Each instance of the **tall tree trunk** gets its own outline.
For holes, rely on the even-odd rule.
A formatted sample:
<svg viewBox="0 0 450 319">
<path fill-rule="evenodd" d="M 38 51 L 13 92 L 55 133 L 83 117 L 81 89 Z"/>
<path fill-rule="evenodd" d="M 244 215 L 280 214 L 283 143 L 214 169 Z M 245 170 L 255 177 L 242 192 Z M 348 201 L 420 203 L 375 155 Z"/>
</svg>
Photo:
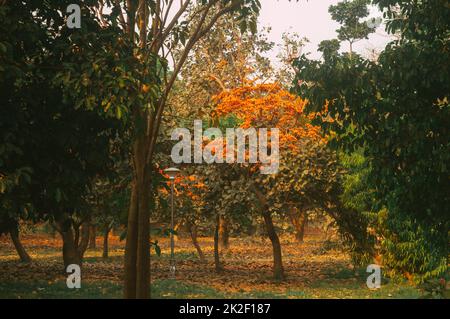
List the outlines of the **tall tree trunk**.
<svg viewBox="0 0 450 319">
<path fill-rule="evenodd" d="M 108 257 L 108 250 L 109 252 L 108 243 L 108 237 L 110 232 L 110 228 L 108 226 L 106 227 L 105 227 L 103 239 L 103 251 L 102 258 L 107 259 Z"/>
<path fill-rule="evenodd" d="M 296 241 L 300 243 L 304 241 L 304 236 L 305 228 L 307 221 L 307 213 L 304 211 L 299 211 L 295 206 L 291 206 L 290 208 L 289 215 L 291 222 L 294 227 L 295 231 L 295 237 Z"/>
<path fill-rule="evenodd" d="M 89 249 L 95 249 L 96 247 L 96 225 L 91 225 L 90 230 L 89 246 Z"/>
<path fill-rule="evenodd" d="M 143 182 L 140 188 L 141 191 L 138 197 L 139 201 L 138 208 L 139 213 L 138 218 L 138 235 L 137 258 L 137 274 L 136 278 L 137 282 L 136 289 L 136 298 L 145 299 L 149 297 L 150 281 L 150 242 L 149 221 L 150 223 L 149 201 L 150 183 L 147 183 L 147 173 L 144 172 Z"/>
<path fill-rule="evenodd" d="M 192 241 L 193 244 L 196 249 L 201 262 L 205 262 L 205 256 L 198 242 L 197 235 L 197 225 L 188 222 L 187 226 L 188 226 L 190 234 Z"/>
<path fill-rule="evenodd" d="M 138 138 L 133 145 L 133 156 L 134 174 L 132 188 L 132 198 L 130 202 L 128 221 L 125 260 L 125 298 L 135 298 L 144 299 L 149 297 L 150 285 L 150 239 L 149 224 L 150 220 L 149 203 L 151 189 L 150 180 L 150 165 L 148 165 L 146 158 L 146 144 L 148 144 L 148 136 L 145 135 Z"/>
<path fill-rule="evenodd" d="M 21 261 L 27 263 L 31 261 L 31 259 L 22 244 L 19 237 L 19 231 L 17 227 L 14 227 L 14 228 L 10 230 L 10 236 L 13 243 L 19 256 Z"/>
<path fill-rule="evenodd" d="M 222 249 L 228 249 L 229 247 L 229 233 L 228 220 L 222 215 L 220 216 L 219 227 L 219 233 L 220 245 Z"/>
<path fill-rule="evenodd" d="M 125 270 L 124 297 L 129 299 L 134 298 L 148 298 L 150 291 L 150 240 L 149 221 L 150 217 L 149 206 L 149 200 L 152 156 L 159 127 L 160 116 L 156 119 L 149 109 L 143 110 L 141 105 L 134 105 L 132 110 L 134 123 L 140 123 L 144 125 L 136 125 L 134 132 L 134 139 L 132 149 L 133 172 L 132 193 L 129 209 L 125 253 Z M 139 48 L 145 53 L 147 42 L 147 24 L 149 15 L 148 4 L 147 0 L 126 0 L 127 10 L 127 33 L 133 43 L 135 39 L 135 24 L 139 16 Z M 158 2 L 153 16 L 159 16 L 160 3 Z M 159 46 L 153 50 L 155 55 L 159 55 Z M 154 19 L 153 23 L 160 23 L 159 19 Z M 152 36 L 156 36 L 155 31 Z"/>
<path fill-rule="evenodd" d="M 221 265 L 219 250 L 219 225 L 220 221 L 219 220 L 219 215 L 216 219 L 216 224 L 214 234 L 214 256 L 215 268 L 216 272 L 222 272 L 224 269 L 222 263 Z"/>
</svg>

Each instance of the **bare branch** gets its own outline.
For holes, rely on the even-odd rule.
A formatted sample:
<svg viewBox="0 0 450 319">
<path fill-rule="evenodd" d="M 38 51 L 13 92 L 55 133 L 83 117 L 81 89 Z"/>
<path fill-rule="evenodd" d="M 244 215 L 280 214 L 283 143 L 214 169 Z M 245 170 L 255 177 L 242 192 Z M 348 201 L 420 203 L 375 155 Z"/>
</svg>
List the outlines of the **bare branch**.
<svg viewBox="0 0 450 319">
<path fill-rule="evenodd" d="M 221 87 L 222 91 L 225 91 L 226 89 L 225 85 L 223 83 L 218 77 L 211 73 L 207 75 L 209 75 L 210 79 L 211 78 Z"/>
<path fill-rule="evenodd" d="M 162 38 L 163 40 L 167 38 L 168 34 L 169 35 L 173 28 L 176 24 L 181 16 L 187 9 L 188 6 L 191 1 L 192 0 L 186 0 L 184 4 L 182 4 L 182 5 L 163 32 L 162 33 Z M 163 26 L 165 25 L 161 26 L 161 32 L 164 27 Z"/>
</svg>

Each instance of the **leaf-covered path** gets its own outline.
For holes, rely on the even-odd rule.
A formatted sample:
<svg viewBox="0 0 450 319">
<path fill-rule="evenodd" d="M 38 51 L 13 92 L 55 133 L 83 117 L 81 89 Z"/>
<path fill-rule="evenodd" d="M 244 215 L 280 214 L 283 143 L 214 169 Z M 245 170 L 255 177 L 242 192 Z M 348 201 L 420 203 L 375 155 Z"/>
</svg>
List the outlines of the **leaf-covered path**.
<svg viewBox="0 0 450 319">
<path fill-rule="evenodd" d="M 283 260 L 287 278 L 282 283 L 272 280 L 272 255 L 270 242 L 259 237 L 231 239 L 230 248 L 220 254 L 226 270 L 220 273 L 214 272 L 213 251 L 213 239 L 200 237 L 199 241 L 208 260 L 203 263 L 198 259 L 193 246 L 187 237 L 176 240 L 177 275 L 175 280 L 171 279 L 169 273 L 169 242 L 165 238 L 160 241 L 162 252 L 161 258 L 152 254 L 151 262 L 152 270 L 152 297 L 157 298 L 216 298 L 220 297 L 235 298 L 355 298 L 420 297 L 420 292 L 406 283 L 400 284 L 385 283 L 380 290 L 369 290 L 365 284 L 367 274 L 362 270 L 354 270 L 347 255 L 338 245 L 325 244 L 320 233 L 308 233 L 303 244 L 292 242 L 292 238 L 282 238 Z M 0 238 L 0 297 L 40 298 L 45 297 L 56 298 L 81 297 L 92 298 L 121 297 L 123 269 L 123 244 L 115 235 L 110 238 L 110 258 L 106 260 L 101 259 L 101 238 L 98 238 L 97 249 L 91 249 L 87 251 L 82 271 L 82 287 L 78 292 L 65 287 L 65 277 L 61 255 L 61 241 L 57 238 L 39 235 L 26 235 L 23 239 L 24 246 L 28 249 L 33 259 L 31 265 L 18 262 L 14 248 L 7 237 Z"/>
</svg>

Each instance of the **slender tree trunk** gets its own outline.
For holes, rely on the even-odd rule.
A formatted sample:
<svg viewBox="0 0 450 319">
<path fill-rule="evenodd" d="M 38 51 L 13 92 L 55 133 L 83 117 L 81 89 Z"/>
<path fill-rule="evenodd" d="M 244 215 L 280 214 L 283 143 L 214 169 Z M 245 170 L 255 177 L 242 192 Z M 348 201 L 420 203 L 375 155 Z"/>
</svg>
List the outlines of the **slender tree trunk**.
<svg viewBox="0 0 450 319">
<path fill-rule="evenodd" d="M 96 225 L 91 225 L 90 230 L 89 248 L 90 249 L 95 249 L 96 247 Z"/>
<path fill-rule="evenodd" d="M 271 241 L 273 250 L 273 268 L 274 278 L 277 280 L 284 280 L 284 272 L 282 260 L 282 253 L 279 238 L 275 230 L 272 219 L 271 214 L 268 210 L 264 210 L 262 213 L 264 220 L 268 236 Z"/>
<path fill-rule="evenodd" d="M 228 221 L 225 217 L 221 215 L 220 217 L 219 226 L 219 233 L 220 245 L 222 249 L 228 249 L 229 247 L 229 232 Z"/>
<path fill-rule="evenodd" d="M 81 237 L 78 243 L 77 244 L 77 248 L 80 259 L 82 259 L 87 249 L 90 239 L 90 223 L 91 222 L 87 221 L 81 225 Z"/>
<path fill-rule="evenodd" d="M 125 270 L 124 293 L 124 297 L 130 299 L 136 298 L 136 277 L 137 271 L 136 267 L 137 255 L 137 217 L 138 213 L 137 188 L 136 181 L 133 181 L 128 219 L 126 242 L 125 255 Z"/>
<path fill-rule="evenodd" d="M 263 194 L 256 185 L 252 184 L 255 194 L 259 201 L 261 212 L 261 214 L 263 217 L 266 229 L 268 236 L 271 241 L 273 250 L 273 268 L 274 278 L 277 280 L 284 280 L 284 270 L 282 260 L 282 254 L 280 242 L 273 223 L 272 217 L 267 205 L 267 200 Z"/>
<path fill-rule="evenodd" d="M 31 259 L 22 244 L 19 237 L 19 232 L 17 228 L 13 228 L 15 229 L 10 230 L 10 236 L 13 243 L 19 256 L 21 261 L 27 263 L 31 261 Z"/>
<path fill-rule="evenodd" d="M 72 224 L 71 228 L 72 226 L 74 230 L 74 238 L 75 246 L 78 247 L 78 244 L 80 240 L 80 230 L 79 226 L 76 226 Z"/>
<path fill-rule="evenodd" d="M 216 220 L 216 224 L 214 234 L 214 251 L 215 271 L 217 272 L 222 272 L 224 269 L 222 263 L 221 265 L 219 250 L 219 217 L 217 217 Z"/>
<path fill-rule="evenodd" d="M 289 215 L 291 222 L 294 227 L 295 231 L 295 237 L 296 241 L 300 243 L 304 241 L 304 236 L 305 228 L 307 221 L 307 215 L 305 211 L 300 211 L 292 205 L 290 209 Z"/>
<path fill-rule="evenodd" d="M 198 242 L 197 233 L 197 225 L 196 225 L 192 223 L 188 223 L 187 227 L 188 226 L 192 241 L 193 244 L 196 249 L 201 262 L 205 262 L 205 256 Z"/>
<path fill-rule="evenodd" d="M 110 232 L 110 228 L 109 227 L 105 227 L 103 239 L 103 251 L 102 258 L 107 259 L 108 257 L 108 250 L 109 252 L 108 243 L 108 237 Z"/>
<path fill-rule="evenodd" d="M 136 298 L 148 298 L 150 291 L 150 267 L 149 206 L 149 198 L 150 188 L 152 147 L 153 137 L 156 137 L 158 130 L 158 126 L 153 127 L 154 121 L 150 119 L 152 115 L 149 110 L 143 111 L 140 105 L 135 105 L 133 111 L 133 122 L 145 124 L 135 130 L 135 136 L 132 149 L 133 173 L 132 193 L 128 216 L 127 235 L 125 251 L 125 272 L 124 297 L 129 299 Z M 144 0 L 135 1 L 131 0 L 127 0 L 127 31 L 131 41 L 134 41 L 135 35 L 135 29 L 136 15 L 140 17 L 139 34 L 139 46 L 143 51 L 147 43 L 147 35 L 148 3 Z M 158 49 L 153 53 L 158 54 Z"/>
<path fill-rule="evenodd" d="M 300 212 L 300 216 L 298 218 L 299 222 L 299 226 L 296 233 L 296 239 L 298 242 L 302 242 L 304 241 L 305 229 L 307 222 L 307 216 L 306 212 Z"/>
</svg>

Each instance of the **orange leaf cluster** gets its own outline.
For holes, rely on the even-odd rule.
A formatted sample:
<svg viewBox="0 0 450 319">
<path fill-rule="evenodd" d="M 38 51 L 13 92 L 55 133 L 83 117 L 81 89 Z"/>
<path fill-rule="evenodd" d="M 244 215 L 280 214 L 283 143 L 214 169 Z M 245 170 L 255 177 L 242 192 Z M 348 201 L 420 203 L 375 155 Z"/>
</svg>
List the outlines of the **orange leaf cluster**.
<svg viewBox="0 0 450 319">
<path fill-rule="evenodd" d="M 183 195 L 187 195 L 192 201 L 200 200 L 200 196 L 198 195 L 198 191 L 206 187 L 206 186 L 201 179 L 194 175 L 185 176 L 183 175 L 178 175 L 174 180 L 174 192 L 176 196 Z M 165 174 L 163 170 L 160 170 L 160 174 L 164 176 L 167 180 L 166 184 L 170 187 L 172 182 L 169 178 L 169 176 Z M 160 188 L 160 192 L 165 195 L 169 195 L 169 191 L 165 188 Z"/>
<path fill-rule="evenodd" d="M 214 97 L 214 100 L 217 104 L 216 114 L 220 117 L 233 114 L 242 121 L 241 128 L 247 128 L 251 127 L 258 128 L 278 128 L 280 133 L 280 148 L 296 152 L 300 146 L 299 142 L 303 139 L 311 139 L 319 141 L 324 140 L 319 127 L 311 124 L 310 121 L 317 115 L 313 114 L 308 115 L 304 113 L 305 106 L 309 102 L 284 90 L 278 83 L 270 83 L 268 84 L 258 84 L 251 86 L 245 86 L 225 91 Z"/>
</svg>

